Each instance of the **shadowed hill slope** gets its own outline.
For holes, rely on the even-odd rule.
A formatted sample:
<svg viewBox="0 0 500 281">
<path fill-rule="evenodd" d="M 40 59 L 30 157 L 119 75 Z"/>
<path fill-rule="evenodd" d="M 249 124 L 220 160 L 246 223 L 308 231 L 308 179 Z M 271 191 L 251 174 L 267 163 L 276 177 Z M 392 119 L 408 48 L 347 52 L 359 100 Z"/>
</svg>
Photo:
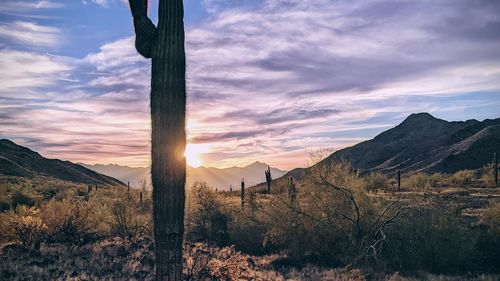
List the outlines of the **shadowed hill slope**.
<svg viewBox="0 0 500 281">
<path fill-rule="evenodd" d="M 103 175 L 79 165 L 73 163 L 69 161 L 64 161 L 56 159 L 48 159 L 33 151 L 25 147 L 16 144 L 10 140 L 0 139 L 0 174 L 11 176 L 26 177 L 30 178 L 38 176 L 43 176 L 80 183 L 104 185 L 124 185 L 121 181 L 105 175 Z"/>
<path fill-rule="evenodd" d="M 353 167 L 364 172 L 379 172 L 392 175 L 400 168 L 403 173 L 426 172 L 438 172 L 451 173 L 465 169 L 478 169 L 491 162 L 493 153 L 500 155 L 500 118 L 494 119 L 487 119 L 481 122 L 476 120 L 458 121 L 450 122 L 436 118 L 427 113 L 411 114 L 399 125 L 380 134 L 373 138 L 350 147 L 339 150 L 327 157 L 323 161 L 345 160 L 350 162 Z M 285 177 L 303 178 L 308 168 L 298 168 L 287 173 Z"/>
</svg>

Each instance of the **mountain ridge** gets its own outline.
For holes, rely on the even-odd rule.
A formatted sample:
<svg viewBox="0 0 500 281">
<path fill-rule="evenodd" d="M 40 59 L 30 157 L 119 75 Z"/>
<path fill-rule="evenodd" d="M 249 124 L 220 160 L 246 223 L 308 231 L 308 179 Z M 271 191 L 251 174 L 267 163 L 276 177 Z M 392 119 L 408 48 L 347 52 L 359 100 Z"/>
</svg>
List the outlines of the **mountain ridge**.
<svg viewBox="0 0 500 281">
<path fill-rule="evenodd" d="M 45 176 L 79 183 L 118 186 L 125 184 L 114 178 L 101 174 L 77 164 L 67 161 L 46 158 L 34 151 L 26 147 L 17 144 L 7 139 L 0 139 L 0 174 L 7 176 L 11 176 L 26 177 L 30 178 L 40 176 Z"/>
<path fill-rule="evenodd" d="M 448 121 L 437 118 L 428 113 L 415 113 L 410 115 L 398 125 L 379 134 L 373 138 L 339 150 L 333 153 L 321 161 L 322 163 L 342 160 L 349 161 L 354 168 L 364 172 L 379 172 L 392 176 L 399 169 L 404 173 L 426 172 L 430 173 L 434 172 L 451 173 L 465 169 L 478 169 L 491 161 L 493 153 L 500 155 L 500 118 L 479 121 L 474 119 L 463 121 Z M 309 168 L 298 168 L 287 173 L 285 177 L 303 178 Z"/>
<path fill-rule="evenodd" d="M 265 181 L 265 176 L 264 172 L 267 168 L 268 164 L 258 161 L 256 161 L 248 165 L 242 167 L 234 166 L 226 168 L 209 167 L 201 166 L 196 168 L 187 166 L 187 186 L 190 186 L 197 181 L 202 181 L 206 182 L 211 186 L 223 190 L 229 190 L 231 186 L 235 189 L 239 188 L 242 177 L 248 186 L 254 185 Z M 95 164 L 91 165 L 82 163 L 82 165 L 90 169 L 119 179 L 125 182 L 130 182 L 132 187 L 141 187 L 141 181 L 145 180 L 150 183 L 150 167 L 131 167 L 114 164 Z M 271 167 L 272 176 L 277 178 L 282 176 L 288 172 Z"/>
</svg>

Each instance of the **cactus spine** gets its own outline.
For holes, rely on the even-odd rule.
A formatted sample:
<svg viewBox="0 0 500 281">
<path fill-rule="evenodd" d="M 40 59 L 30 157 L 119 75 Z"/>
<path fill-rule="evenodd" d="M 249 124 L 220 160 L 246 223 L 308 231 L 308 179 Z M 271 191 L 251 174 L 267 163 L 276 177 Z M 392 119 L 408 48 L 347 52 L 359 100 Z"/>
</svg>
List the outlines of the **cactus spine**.
<svg viewBox="0 0 500 281">
<path fill-rule="evenodd" d="M 267 170 L 265 170 L 265 174 L 267 186 L 267 191 L 269 195 L 271 192 L 271 187 L 272 177 L 271 172 L 269 164 Z"/>
<path fill-rule="evenodd" d="M 242 179 L 241 184 L 241 192 L 240 196 L 241 198 L 241 207 L 244 208 L 245 202 L 245 184 L 244 179 Z"/>
<path fill-rule="evenodd" d="M 152 60 L 150 106 L 151 104 L 151 157 L 152 161 L 151 169 L 153 192 L 153 213 L 156 266 L 156 281 L 166 280 L 173 281 L 182 280 L 183 257 L 182 250 L 184 227 L 185 190 L 186 170 L 186 161 L 183 155 L 186 147 L 186 86 L 185 71 L 186 65 L 184 23 L 183 24 L 184 10 L 182 0 L 159 0 L 158 17 L 158 26 L 154 25 L 147 15 L 147 0 L 129 0 L 132 13 L 136 37 L 135 46 L 139 54 Z"/>
</svg>

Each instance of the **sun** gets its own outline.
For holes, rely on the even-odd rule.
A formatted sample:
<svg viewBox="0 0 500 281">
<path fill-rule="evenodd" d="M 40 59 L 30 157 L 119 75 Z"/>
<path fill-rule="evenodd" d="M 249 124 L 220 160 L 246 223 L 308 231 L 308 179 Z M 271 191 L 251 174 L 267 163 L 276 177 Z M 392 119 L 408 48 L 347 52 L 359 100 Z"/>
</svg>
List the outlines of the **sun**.
<svg viewBox="0 0 500 281">
<path fill-rule="evenodd" d="M 209 150 L 209 145 L 205 144 L 187 144 L 185 153 L 186 161 L 188 165 L 195 168 L 199 167 L 203 165 L 203 160 L 202 162 L 201 156 L 203 153 L 207 153 Z"/>
</svg>

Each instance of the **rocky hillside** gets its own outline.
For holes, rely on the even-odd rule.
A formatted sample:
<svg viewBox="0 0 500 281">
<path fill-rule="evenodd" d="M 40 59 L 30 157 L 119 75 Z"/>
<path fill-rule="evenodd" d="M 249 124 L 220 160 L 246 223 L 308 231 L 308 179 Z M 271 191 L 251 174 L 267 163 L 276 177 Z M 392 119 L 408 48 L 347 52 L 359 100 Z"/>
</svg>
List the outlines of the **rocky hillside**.
<svg viewBox="0 0 500 281">
<path fill-rule="evenodd" d="M 403 173 L 426 172 L 436 172 L 451 173 L 465 169 L 477 169 L 492 161 L 493 152 L 500 156 L 500 118 L 481 121 L 473 120 L 451 122 L 438 119 L 427 113 L 410 114 L 401 124 L 378 135 L 372 139 L 338 151 L 332 154 L 322 161 L 346 160 L 350 162 L 354 168 L 367 172 L 379 172 L 390 175 L 401 169 Z M 292 176 L 299 178 L 305 173 L 306 169 L 295 169 L 285 176 Z"/>
<path fill-rule="evenodd" d="M 25 177 L 31 178 L 39 176 L 49 177 L 79 183 L 105 185 L 124 185 L 122 182 L 116 179 L 96 172 L 74 163 L 68 161 L 64 161 L 56 159 L 48 159 L 40 155 L 40 154 L 6 139 L 0 139 L 0 175 L 10 176 Z"/>
</svg>

